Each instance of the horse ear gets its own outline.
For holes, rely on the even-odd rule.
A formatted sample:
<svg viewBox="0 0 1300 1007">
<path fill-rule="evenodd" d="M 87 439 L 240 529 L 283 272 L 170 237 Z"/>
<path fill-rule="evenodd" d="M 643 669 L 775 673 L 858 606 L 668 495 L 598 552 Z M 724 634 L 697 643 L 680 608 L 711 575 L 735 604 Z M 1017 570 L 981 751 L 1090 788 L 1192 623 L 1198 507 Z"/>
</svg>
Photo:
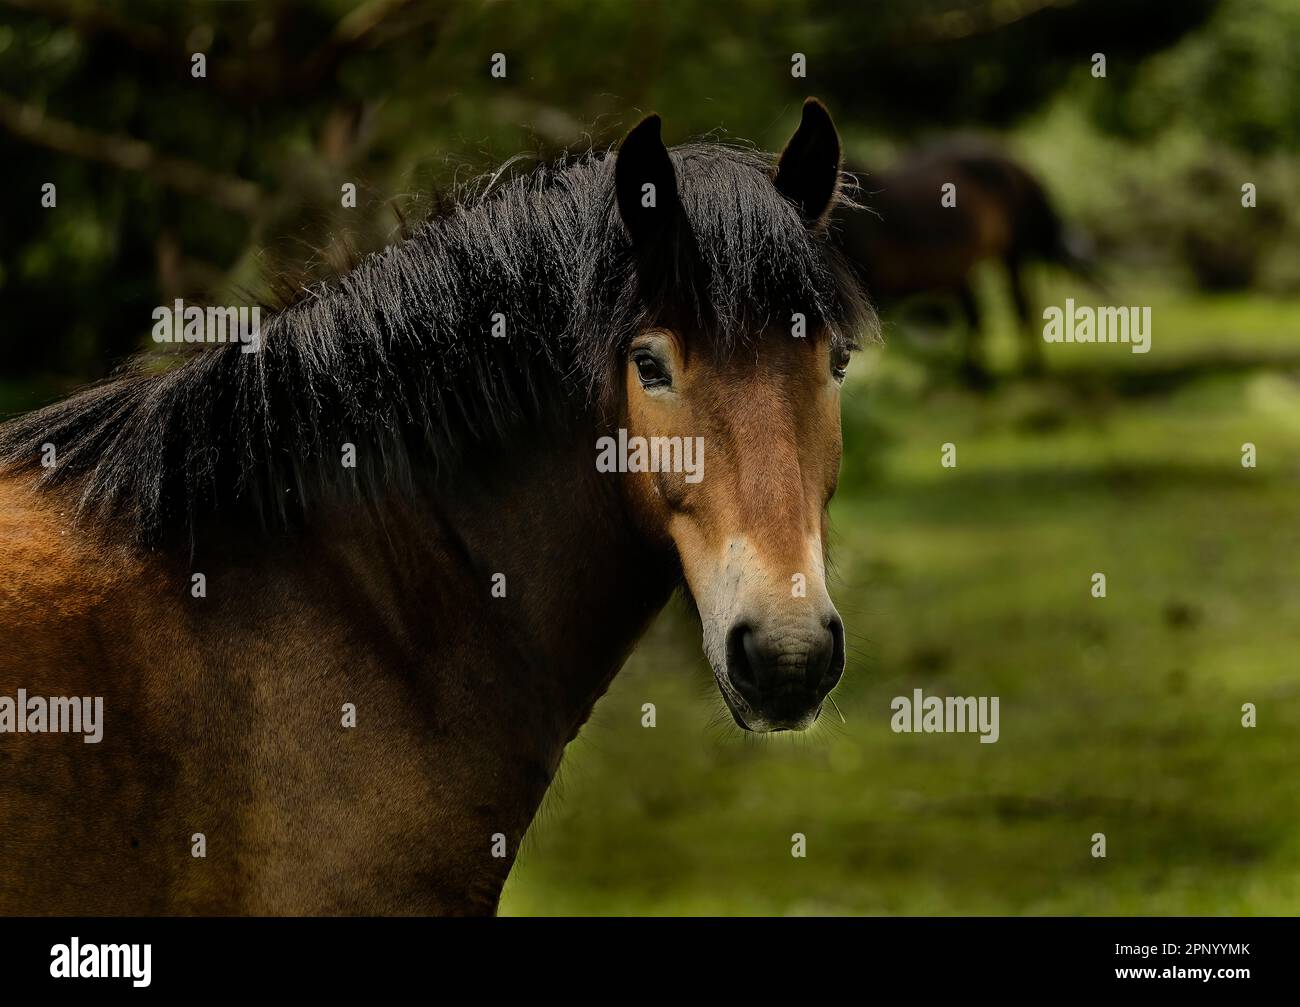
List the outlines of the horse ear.
<svg viewBox="0 0 1300 1007">
<path fill-rule="evenodd" d="M 819 222 L 830 207 L 838 185 L 841 154 L 841 146 L 837 131 L 827 109 L 817 98 L 809 97 L 803 105 L 801 123 L 779 157 L 774 183 L 780 192 L 797 206 L 806 220 L 812 223 Z"/>
<path fill-rule="evenodd" d="M 666 231 L 678 205 L 677 180 L 668 151 L 661 138 L 661 120 L 657 114 L 650 114 L 628 133 L 619 147 L 615 168 L 615 187 L 620 214 L 635 246 L 640 246 Z"/>
</svg>

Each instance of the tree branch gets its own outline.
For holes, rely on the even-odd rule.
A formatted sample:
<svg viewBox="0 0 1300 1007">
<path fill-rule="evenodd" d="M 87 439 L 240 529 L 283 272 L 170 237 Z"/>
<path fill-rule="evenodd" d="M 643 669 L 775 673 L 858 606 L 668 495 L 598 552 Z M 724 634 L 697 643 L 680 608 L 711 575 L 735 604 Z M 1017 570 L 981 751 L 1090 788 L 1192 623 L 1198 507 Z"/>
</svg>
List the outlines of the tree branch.
<svg viewBox="0 0 1300 1007">
<path fill-rule="evenodd" d="M 184 193 L 200 197 L 232 210 L 251 216 L 257 212 L 263 197 L 261 189 L 251 181 L 217 173 L 191 161 L 158 153 L 151 145 L 133 138 L 96 132 L 47 115 L 39 107 L 23 103 L 8 95 L 0 94 L 0 126 L 21 139 L 78 158 L 102 162 L 122 170 L 143 174 L 160 184 Z"/>
</svg>

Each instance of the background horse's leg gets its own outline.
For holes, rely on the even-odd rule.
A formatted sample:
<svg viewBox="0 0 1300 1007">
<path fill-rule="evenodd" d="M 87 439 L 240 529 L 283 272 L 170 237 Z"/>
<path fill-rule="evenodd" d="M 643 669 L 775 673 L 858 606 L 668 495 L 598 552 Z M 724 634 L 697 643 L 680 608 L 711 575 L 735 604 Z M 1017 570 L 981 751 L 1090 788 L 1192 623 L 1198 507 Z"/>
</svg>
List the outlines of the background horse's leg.
<svg viewBox="0 0 1300 1007">
<path fill-rule="evenodd" d="M 1023 272 L 1023 262 L 1015 256 L 1007 257 L 1006 265 L 1011 295 L 1018 324 L 1018 329 L 1024 342 L 1021 364 L 1022 371 L 1026 374 L 1037 375 L 1044 371 L 1044 359 L 1039 334 L 1032 318 L 1030 301 L 1026 290 Z"/>
<path fill-rule="evenodd" d="M 962 336 L 962 357 L 959 370 L 962 379 L 969 387 L 981 389 L 988 387 L 991 382 L 991 377 L 982 360 L 981 348 L 981 320 L 978 303 L 968 278 L 956 291 L 965 324 Z"/>
</svg>

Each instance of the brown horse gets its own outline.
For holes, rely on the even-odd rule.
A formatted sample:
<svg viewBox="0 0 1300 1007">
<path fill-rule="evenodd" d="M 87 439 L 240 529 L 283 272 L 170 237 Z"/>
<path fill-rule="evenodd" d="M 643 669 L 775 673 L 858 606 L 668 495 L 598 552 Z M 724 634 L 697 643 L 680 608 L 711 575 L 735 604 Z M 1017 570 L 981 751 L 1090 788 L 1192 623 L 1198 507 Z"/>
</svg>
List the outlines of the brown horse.
<svg viewBox="0 0 1300 1007">
<path fill-rule="evenodd" d="M 844 668 L 844 633 L 823 580 L 824 517 L 840 463 L 839 388 L 852 346 L 875 323 L 855 282 L 825 238 L 826 218 L 840 199 L 839 140 L 826 110 L 812 99 L 780 160 L 711 143 L 665 148 L 655 115 L 631 130 L 616 154 L 596 154 L 461 196 L 450 212 L 271 317 L 253 354 L 238 345 L 201 347 L 174 369 L 139 367 L 0 429 L 0 816 L 0 910 L 12 914 L 488 914 L 568 743 L 669 594 L 682 585 L 701 615 L 704 649 L 735 722 L 750 731 L 800 730 L 813 722 Z M 63 698 L 103 698 L 95 744 L 89 702 L 79 726 Z"/>
<path fill-rule="evenodd" d="M 890 306 L 913 294 L 934 294 L 955 297 L 966 320 L 962 367 L 966 376 L 976 383 L 987 379 L 980 352 L 980 311 L 972 286 L 973 270 L 983 260 L 1003 263 L 1023 339 L 1025 369 L 1038 372 L 1042 365 L 1041 335 L 1025 285 L 1024 266 L 1035 261 L 1062 265 L 1088 278 L 1094 276 L 1077 235 L 1067 232 L 1041 184 L 1024 168 L 994 148 L 972 140 L 939 144 L 910 155 L 882 174 L 861 172 L 872 213 L 850 212 L 838 214 L 839 241 L 848 257 L 856 264 L 870 295 L 882 306 Z"/>
</svg>

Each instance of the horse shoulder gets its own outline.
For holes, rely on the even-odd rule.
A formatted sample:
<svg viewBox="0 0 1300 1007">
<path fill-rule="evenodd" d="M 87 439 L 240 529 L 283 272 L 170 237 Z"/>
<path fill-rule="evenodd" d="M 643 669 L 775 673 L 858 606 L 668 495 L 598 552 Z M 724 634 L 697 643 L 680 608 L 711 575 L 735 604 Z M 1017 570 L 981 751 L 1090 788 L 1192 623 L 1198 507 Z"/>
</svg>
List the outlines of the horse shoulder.
<svg viewBox="0 0 1300 1007">
<path fill-rule="evenodd" d="M 122 618 L 123 608 L 150 597 L 163 577 L 156 562 L 125 547 L 108 545 L 93 527 L 76 519 L 74 503 L 61 493 L 39 491 L 12 477 L 0 477 L 0 629 L 7 645 L 0 654 L 0 669 L 22 672 L 29 687 L 47 687 L 34 677 L 67 678 L 78 670 L 89 671 L 107 651 L 130 652 L 130 620 Z"/>
</svg>

